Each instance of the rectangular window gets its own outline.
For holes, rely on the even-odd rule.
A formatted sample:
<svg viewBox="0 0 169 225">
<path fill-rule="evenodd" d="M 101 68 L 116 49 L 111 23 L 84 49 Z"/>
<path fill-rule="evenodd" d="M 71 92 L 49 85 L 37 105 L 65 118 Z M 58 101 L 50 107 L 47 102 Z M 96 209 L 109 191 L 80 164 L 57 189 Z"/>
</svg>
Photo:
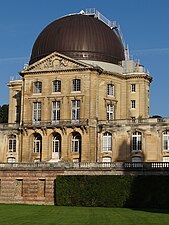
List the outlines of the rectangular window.
<svg viewBox="0 0 169 225">
<path fill-rule="evenodd" d="M 79 122 L 80 116 L 80 100 L 72 100 L 71 103 L 72 105 L 71 106 L 72 110 L 71 108 L 72 113 L 71 117 L 72 121 L 77 122 Z"/>
<path fill-rule="evenodd" d="M 57 80 L 53 81 L 53 92 L 59 92 L 60 94 L 61 90 L 61 81 L 60 80 Z"/>
<path fill-rule="evenodd" d="M 103 146 L 102 150 L 105 151 L 112 151 L 112 135 L 108 133 L 105 133 L 103 136 Z"/>
<path fill-rule="evenodd" d="M 72 91 L 80 91 L 81 89 L 81 80 L 79 79 L 73 79 L 72 84 Z"/>
<path fill-rule="evenodd" d="M 131 100 L 131 108 L 134 109 L 136 108 L 136 101 L 135 100 Z"/>
<path fill-rule="evenodd" d="M 41 120 L 41 102 L 34 102 L 33 105 L 33 122 L 36 123 L 40 122 Z"/>
<path fill-rule="evenodd" d="M 42 93 L 42 82 L 38 81 L 36 82 L 34 82 L 34 93 Z"/>
<path fill-rule="evenodd" d="M 58 122 L 60 121 L 60 101 L 53 101 L 52 104 L 52 122 L 55 122 L 53 123 Z"/>
<path fill-rule="evenodd" d="M 165 150 L 169 150 L 169 132 L 165 132 L 163 135 L 163 149 Z"/>
<path fill-rule="evenodd" d="M 136 92 L 136 84 L 131 84 L 131 92 Z"/>
<path fill-rule="evenodd" d="M 107 120 L 113 120 L 114 118 L 114 105 L 110 104 L 107 104 Z"/>
<path fill-rule="evenodd" d="M 107 87 L 107 95 L 114 96 L 114 85 L 112 84 L 108 84 Z"/>
<path fill-rule="evenodd" d="M 142 137 L 140 132 L 135 132 L 134 134 L 133 132 L 132 139 L 132 151 L 141 151 L 142 149 Z"/>
<path fill-rule="evenodd" d="M 16 136 L 15 135 L 11 135 L 8 140 L 8 151 L 11 152 L 16 152 Z"/>
</svg>

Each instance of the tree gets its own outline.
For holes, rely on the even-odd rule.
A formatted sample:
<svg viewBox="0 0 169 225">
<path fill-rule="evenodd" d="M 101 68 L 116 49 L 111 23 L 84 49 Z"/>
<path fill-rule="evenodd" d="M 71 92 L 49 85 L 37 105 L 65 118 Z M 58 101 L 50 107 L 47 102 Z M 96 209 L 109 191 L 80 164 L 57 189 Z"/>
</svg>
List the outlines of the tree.
<svg viewBox="0 0 169 225">
<path fill-rule="evenodd" d="M 7 123 L 8 121 L 8 113 L 9 105 L 7 104 L 3 104 L 5 105 L 0 106 L 0 123 Z"/>
</svg>

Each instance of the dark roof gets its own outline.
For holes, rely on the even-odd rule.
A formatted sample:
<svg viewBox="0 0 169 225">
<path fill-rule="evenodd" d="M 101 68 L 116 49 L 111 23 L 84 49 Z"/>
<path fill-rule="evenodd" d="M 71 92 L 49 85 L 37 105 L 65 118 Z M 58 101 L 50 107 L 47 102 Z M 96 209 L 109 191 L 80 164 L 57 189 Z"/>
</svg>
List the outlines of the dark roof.
<svg viewBox="0 0 169 225">
<path fill-rule="evenodd" d="M 104 23 L 96 18 L 92 16 L 77 14 L 59 18 L 61 19 L 56 20 L 47 26 L 39 35 L 34 44 L 29 64 L 31 64 L 56 51 L 67 56 L 71 57 L 75 59 L 94 60 L 113 63 L 117 64 L 124 59 L 124 50 L 123 45 L 120 39 L 112 29 Z"/>
</svg>

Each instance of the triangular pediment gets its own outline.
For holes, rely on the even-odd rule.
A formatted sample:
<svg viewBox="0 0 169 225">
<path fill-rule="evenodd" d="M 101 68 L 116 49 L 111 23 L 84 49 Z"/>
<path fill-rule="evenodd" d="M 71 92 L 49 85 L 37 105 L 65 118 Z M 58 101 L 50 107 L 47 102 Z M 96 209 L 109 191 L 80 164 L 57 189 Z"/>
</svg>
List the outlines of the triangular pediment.
<svg viewBox="0 0 169 225">
<path fill-rule="evenodd" d="M 93 66 L 71 58 L 59 53 L 55 52 L 51 54 L 36 62 L 30 65 L 26 66 L 25 67 L 20 73 L 21 75 L 26 73 L 41 72 L 55 71 L 66 70 L 73 70 L 86 69 L 93 68 Z"/>
</svg>

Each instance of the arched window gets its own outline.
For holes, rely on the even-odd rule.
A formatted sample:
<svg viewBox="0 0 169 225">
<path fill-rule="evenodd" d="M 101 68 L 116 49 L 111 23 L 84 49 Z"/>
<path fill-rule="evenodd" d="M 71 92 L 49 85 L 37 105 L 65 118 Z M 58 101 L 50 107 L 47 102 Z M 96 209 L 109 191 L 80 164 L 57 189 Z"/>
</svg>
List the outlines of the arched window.
<svg viewBox="0 0 169 225">
<path fill-rule="evenodd" d="M 169 131 L 165 131 L 164 133 L 163 131 L 163 149 L 164 151 L 169 150 Z"/>
<path fill-rule="evenodd" d="M 142 149 L 142 136 L 141 132 L 136 131 L 136 133 L 135 131 L 132 135 L 132 151 L 141 151 Z"/>
<path fill-rule="evenodd" d="M 10 135 L 8 139 L 8 151 L 11 152 L 16 152 L 16 135 Z"/>
<path fill-rule="evenodd" d="M 34 82 L 34 93 L 39 94 L 37 93 L 42 93 L 42 82 L 41 81 L 38 81 Z"/>
<path fill-rule="evenodd" d="M 81 153 L 81 136 L 78 132 L 74 132 L 73 134 L 72 132 L 71 148 L 72 152 L 77 153 Z"/>
<path fill-rule="evenodd" d="M 61 90 L 61 81 L 59 80 L 54 80 L 53 83 L 52 91 L 55 92 L 59 92 L 60 94 Z"/>
<path fill-rule="evenodd" d="M 41 135 L 37 133 L 37 134 L 34 135 L 33 148 L 33 152 L 36 153 L 41 153 L 42 147 L 42 139 Z"/>
<path fill-rule="evenodd" d="M 52 158 L 60 159 L 61 157 L 61 135 L 58 133 L 54 134 L 53 136 L 52 151 Z"/>
<path fill-rule="evenodd" d="M 103 140 L 102 151 L 112 151 L 112 134 L 108 132 L 107 132 L 103 134 Z"/>
</svg>

